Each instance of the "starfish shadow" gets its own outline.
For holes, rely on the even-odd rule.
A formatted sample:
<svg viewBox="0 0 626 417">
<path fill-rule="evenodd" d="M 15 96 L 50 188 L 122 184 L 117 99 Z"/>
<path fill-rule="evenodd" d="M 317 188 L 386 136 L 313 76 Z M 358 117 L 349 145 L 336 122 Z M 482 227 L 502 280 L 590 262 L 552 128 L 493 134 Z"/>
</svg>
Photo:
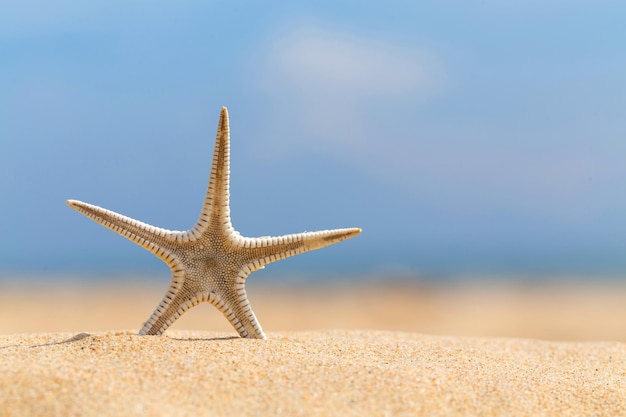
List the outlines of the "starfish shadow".
<svg viewBox="0 0 626 417">
<path fill-rule="evenodd" d="M 166 336 L 172 340 L 181 341 L 193 342 L 194 341 L 223 341 L 239 339 L 245 339 L 238 336 L 227 336 L 217 337 L 195 338 L 188 338 L 172 337 Z"/>
<path fill-rule="evenodd" d="M 33 348 L 49 346 L 58 345 L 79 341 L 88 337 L 91 337 L 91 334 L 83 332 L 75 335 L 67 339 L 61 341 L 55 342 L 43 343 L 31 345 L 23 344 L 17 344 L 1 346 L 0 345 L 0 349 L 4 349 L 14 347 L 24 347 Z"/>
</svg>

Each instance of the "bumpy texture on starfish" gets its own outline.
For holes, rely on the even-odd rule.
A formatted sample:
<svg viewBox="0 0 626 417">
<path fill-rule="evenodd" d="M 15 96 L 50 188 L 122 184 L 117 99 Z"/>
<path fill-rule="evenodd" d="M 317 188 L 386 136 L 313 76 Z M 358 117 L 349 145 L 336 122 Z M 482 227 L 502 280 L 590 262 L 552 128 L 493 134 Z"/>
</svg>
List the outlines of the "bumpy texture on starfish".
<svg viewBox="0 0 626 417">
<path fill-rule="evenodd" d="M 257 338 L 267 338 L 250 306 L 245 289 L 247 275 L 269 263 L 311 250 L 318 249 L 354 236 L 362 231 L 357 228 L 339 229 L 293 234 L 276 237 L 246 238 L 235 231 L 230 221 L 229 194 L 229 181 L 230 135 L 227 109 L 223 106 L 220 117 L 208 189 L 201 214 L 195 225 L 189 231 L 172 231 L 155 227 L 97 206 L 74 200 L 67 200 L 68 205 L 88 217 L 148 250 L 164 261 L 172 271 L 172 279 L 169 289 L 159 305 L 140 330 L 141 335 L 161 334 L 179 317 L 186 311 L 201 302 L 209 302 L 219 309 L 242 337 Z"/>
</svg>

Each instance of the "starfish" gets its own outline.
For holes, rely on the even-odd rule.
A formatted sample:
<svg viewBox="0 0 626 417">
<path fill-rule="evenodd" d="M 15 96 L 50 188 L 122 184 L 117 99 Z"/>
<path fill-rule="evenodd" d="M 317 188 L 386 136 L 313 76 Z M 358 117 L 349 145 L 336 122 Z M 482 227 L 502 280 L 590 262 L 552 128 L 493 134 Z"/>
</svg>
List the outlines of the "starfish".
<svg viewBox="0 0 626 417">
<path fill-rule="evenodd" d="M 355 236 L 362 231 L 358 227 L 291 234 L 275 237 L 250 238 L 241 236 L 231 225 L 229 201 L 230 151 L 230 129 L 227 109 L 223 106 L 220 116 L 208 188 L 201 213 L 195 225 L 187 231 L 175 231 L 156 227 L 94 205 L 74 200 L 66 201 L 70 207 L 148 250 L 166 263 L 172 271 L 172 278 L 169 288 L 161 302 L 139 331 L 140 335 L 160 335 L 187 310 L 202 302 L 209 302 L 222 312 L 241 337 L 266 339 L 266 336 L 249 303 L 245 287 L 246 279 L 251 272 L 263 268 L 266 264 L 308 251 L 318 249 Z"/>
</svg>

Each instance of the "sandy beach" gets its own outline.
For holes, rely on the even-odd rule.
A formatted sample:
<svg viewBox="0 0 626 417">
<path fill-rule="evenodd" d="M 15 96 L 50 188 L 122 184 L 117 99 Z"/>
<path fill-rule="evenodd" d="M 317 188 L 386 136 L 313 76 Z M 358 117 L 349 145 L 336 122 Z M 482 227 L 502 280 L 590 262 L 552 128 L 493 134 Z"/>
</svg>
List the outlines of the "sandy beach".
<svg viewBox="0 0 626 417">
<path fill-rule="evenodd" d="M 229 333 L 174 331 L 167 336 L 137 336 L 129 332 L 55 333 L 0 337 L 3 359 L 0 368 L 0 384 L 4 391 L 0 405 L 5 415 L 173 416 L 212 415 L 362 416 L 367 415 L 448 416 L 452 415 L 617 416 L 626 414 L 626 348 L 623 343 L 559 343 L 520 339 L 475 338 L 429 336 L 400 332 L 363 331 L 333 331 L 269 333 L 269 341 L 240 339 Z"/>
<path fill-rule="evenodd" d="M 512 285 L 466 285 L 439 287 L 401 283 L 279 288 L 270 286 L 248 288 L 251 302 L 268 335 L 269 341 L 240 339 L 219 312 L 207 304 L 190 310 L 162 336 L 135 336 L 136 332 L 160 299 L 162 287 L 132 284 L 41 284 L 36 288 L 5 281 L 0 297 L 0 415 L 87 415 L 91 416 L 122 415 L 308 415 L 400 415 L 423 416 L 452 415 L 615 416 L 626 415 L 626 286 L 614 284 L 587 286 L 553 284 L 538 286 Z"/>
</svg>

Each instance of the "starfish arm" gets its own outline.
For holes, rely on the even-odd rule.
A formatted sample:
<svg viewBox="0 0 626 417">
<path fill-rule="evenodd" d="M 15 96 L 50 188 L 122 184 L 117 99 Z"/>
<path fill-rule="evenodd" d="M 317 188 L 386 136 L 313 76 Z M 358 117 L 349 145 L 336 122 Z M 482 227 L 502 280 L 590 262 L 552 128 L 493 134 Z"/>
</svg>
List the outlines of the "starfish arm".
<svg viewBox="0 0 626 417">
<path fill-rule="evenodd" d="M 287 258 L 305 252 L 322 248 L 329 245 L 348 239 L 357 235 L 362 232 L 360 228 L 346 228 L 293 234 L 274 237 L 250 238 L 238 237 L 235 238 L 237 244 L 246 248 L 254 255 L 254 259 L 244 268 L 248 274 L 253 271 L 263 268 L 266 264 Z"/>
<path fill-rule="evenodd" d="M 98 206 L 75 200 L 68 200 L 67 204 L 72 208 L 91 219 L 137 244 L 154 254 L 165 262 L 174 270 L 177 263 L 171 252 L 166 246 L 168 241 L 172 241 L 179 240 L 183 232 L 172 231 L 147 224 Z"/>
<path fill-rule="evenodd" d="M 202 210 L 198 219 L 194 226 L 189 232 L 197 238 L 215 233 L 218 230 L 223 231 L 227 234 L 232 233 L 233 229 L 230 218 L 229 197 L 230 153 L 230 140 L 229 119 L 228 112 L 226 107 L 222 107 L 219 121 L 217 131 L 209 183 Z"/>
<path fill-rule="evenodd" d="M 226 295 L 221 296 L 214 290 L 190 293 L 182 289 L 185 273 L 181 270 L 173 273 L 172 282 L 165 296 L 158 306 L 139 331 L 139 335 L 159 335 L 163 333 L 186 311 L 202 302 L 208 302 L 216 307 L 232 325 L 241 337 L 250 338 L 267 339 L 262 328 L 250 306 L 244 286 L 245 279 L 248 274 L 241 270 L 238 275 L 234 289 L 235 298 Z"/>
<path fill-rule="evenodd" d="M 181 292 L 181 288 L 184 282 L 184 271 L 182 268 L 173 272 L 171 283 L 165 295 L 160 303 L 139 331 L 139 335 L 160 335 L 176 320 L 186 311 L 190 308 L 198 304 L 200 301 L 195 300 L 195 297 L 184 297 Z M 196 293 L 196 297 L 202 295 Z"/>
<path fill-rule="evenodd" d="M 234 294 L 227 294 L 230 296 L 224 298 L 224 307 L 213 303 L 224 315 L 242 337 L 248 338 L 265 339 L 267 338 L 263 330 L 261 325 L 253 311 L 246 293 L 245 284 L 247 277 L 252 270 L 245 264 L 239 271 L 233 286 Z"/>
</svg>

